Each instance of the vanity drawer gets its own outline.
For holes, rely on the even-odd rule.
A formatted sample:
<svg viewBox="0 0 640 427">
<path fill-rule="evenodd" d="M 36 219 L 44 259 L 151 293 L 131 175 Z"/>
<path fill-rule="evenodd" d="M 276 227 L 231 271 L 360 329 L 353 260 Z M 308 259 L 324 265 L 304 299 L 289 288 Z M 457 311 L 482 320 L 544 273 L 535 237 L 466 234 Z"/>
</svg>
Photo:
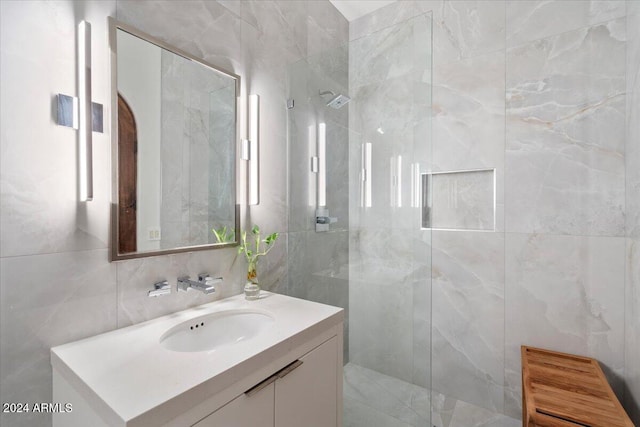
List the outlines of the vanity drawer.
<svg viewBox="0 0 640 427">
<path fill-rule="evenodd" d="M 255 393 L 244 393 L 213 413 L 194 425 L 193 427 L 274 427 L 274 401 L 275 387 L 273 382 Z"/>
</svg>

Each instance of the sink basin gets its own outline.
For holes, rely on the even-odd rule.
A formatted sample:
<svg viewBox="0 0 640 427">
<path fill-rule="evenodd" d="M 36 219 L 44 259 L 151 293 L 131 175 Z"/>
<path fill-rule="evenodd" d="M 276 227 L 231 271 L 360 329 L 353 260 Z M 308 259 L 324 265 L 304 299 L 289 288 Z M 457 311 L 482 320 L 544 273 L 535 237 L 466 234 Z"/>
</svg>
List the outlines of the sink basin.
<svg viewBox="0 0 640 427">
<path fill-rule="evenodd" d="M 249 340 L 257 336 L 270 327 L 274 322 L 274 317 L 265 312 L 241 309 L 218 312 L 197 317 L 181 323 L 166 331 L 160 338 L 160 344 L 166 349 L 179 352 L 193 352 L 210 351 L 222 347 Z"/>
</svg>

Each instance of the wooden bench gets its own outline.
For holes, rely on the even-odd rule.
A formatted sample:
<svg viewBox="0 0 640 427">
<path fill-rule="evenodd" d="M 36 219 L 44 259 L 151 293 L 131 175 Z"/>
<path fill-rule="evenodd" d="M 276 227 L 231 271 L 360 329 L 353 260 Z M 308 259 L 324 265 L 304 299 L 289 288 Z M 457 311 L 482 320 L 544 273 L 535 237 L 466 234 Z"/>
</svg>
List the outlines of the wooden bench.
<svg viewBox="0 0 640 427">
<path fill-rule="evenodd" d="M 521 346 L 522 362 L 523 408 L 523 427 L 634 427 L 608 383 L 598 362 L 594 359 L 529 347 Z"/>
</svg>

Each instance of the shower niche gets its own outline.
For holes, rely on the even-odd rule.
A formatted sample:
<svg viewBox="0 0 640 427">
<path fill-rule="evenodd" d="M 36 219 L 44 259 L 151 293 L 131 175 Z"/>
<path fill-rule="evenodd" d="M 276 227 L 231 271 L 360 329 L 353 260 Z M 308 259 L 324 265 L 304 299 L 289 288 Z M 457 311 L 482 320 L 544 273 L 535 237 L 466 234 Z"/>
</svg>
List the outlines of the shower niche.
<svg viewBox="0 0 640 427">
<path fill-rule="evenodd" d="M 471 170 L 425 173 L 421 174 L 421 225 L 422 229 L 447 230 L 496 231 L 496 169 Z"/>
</svg>

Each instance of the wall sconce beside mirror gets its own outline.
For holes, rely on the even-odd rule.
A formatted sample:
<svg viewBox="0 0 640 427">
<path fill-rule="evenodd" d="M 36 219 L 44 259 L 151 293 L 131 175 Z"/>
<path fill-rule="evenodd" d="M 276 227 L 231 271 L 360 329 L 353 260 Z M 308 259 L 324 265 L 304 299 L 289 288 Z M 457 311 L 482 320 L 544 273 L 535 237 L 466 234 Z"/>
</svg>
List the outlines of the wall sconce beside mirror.
<svg viewBox="0 0 640 427">
<path fill-rule="evenodd" d="M 113 175 L 111 260 L 118 260 L 163 254 L 235 246 L 239 239 L 239 207 L 236 200 L 236 176 L 238 137 L 238 101 L 240 93 L 240 77 L 188 54 L 132 27 L 110 18 L 110 35 L 112 86 L 112 117 Z"/>
<path fill-rule="evenodd" d="M 78 61 L 78 97 L 61 94 L 56 96 L 57 121 L 58 125 L 70 127 L 79 131 L 78 150 L 78 193 L 79 201 L 84 202 L 93 200 L 93 172 L 92 135 L 94 131 L 103 133 L 103 105 L 92 102 L 91 57 L 91 25 L 86 21 L 81 21 L 78 25 L 77 31 Z"/>
<path fill-rule="evenodd" d="M 259 161 L 260 157 L 259 138 L 260 126 L 259 128 L 260 106 L 260 100 L 258 94 L 249 95 L 248 110 L 248 139 L 242 140 L 241 159 L 247 162 L 246 170 L 247 174 L 246 199 L 248 205 L 258 205 L 260 201 L 259 192 Z"/>
</svg>

